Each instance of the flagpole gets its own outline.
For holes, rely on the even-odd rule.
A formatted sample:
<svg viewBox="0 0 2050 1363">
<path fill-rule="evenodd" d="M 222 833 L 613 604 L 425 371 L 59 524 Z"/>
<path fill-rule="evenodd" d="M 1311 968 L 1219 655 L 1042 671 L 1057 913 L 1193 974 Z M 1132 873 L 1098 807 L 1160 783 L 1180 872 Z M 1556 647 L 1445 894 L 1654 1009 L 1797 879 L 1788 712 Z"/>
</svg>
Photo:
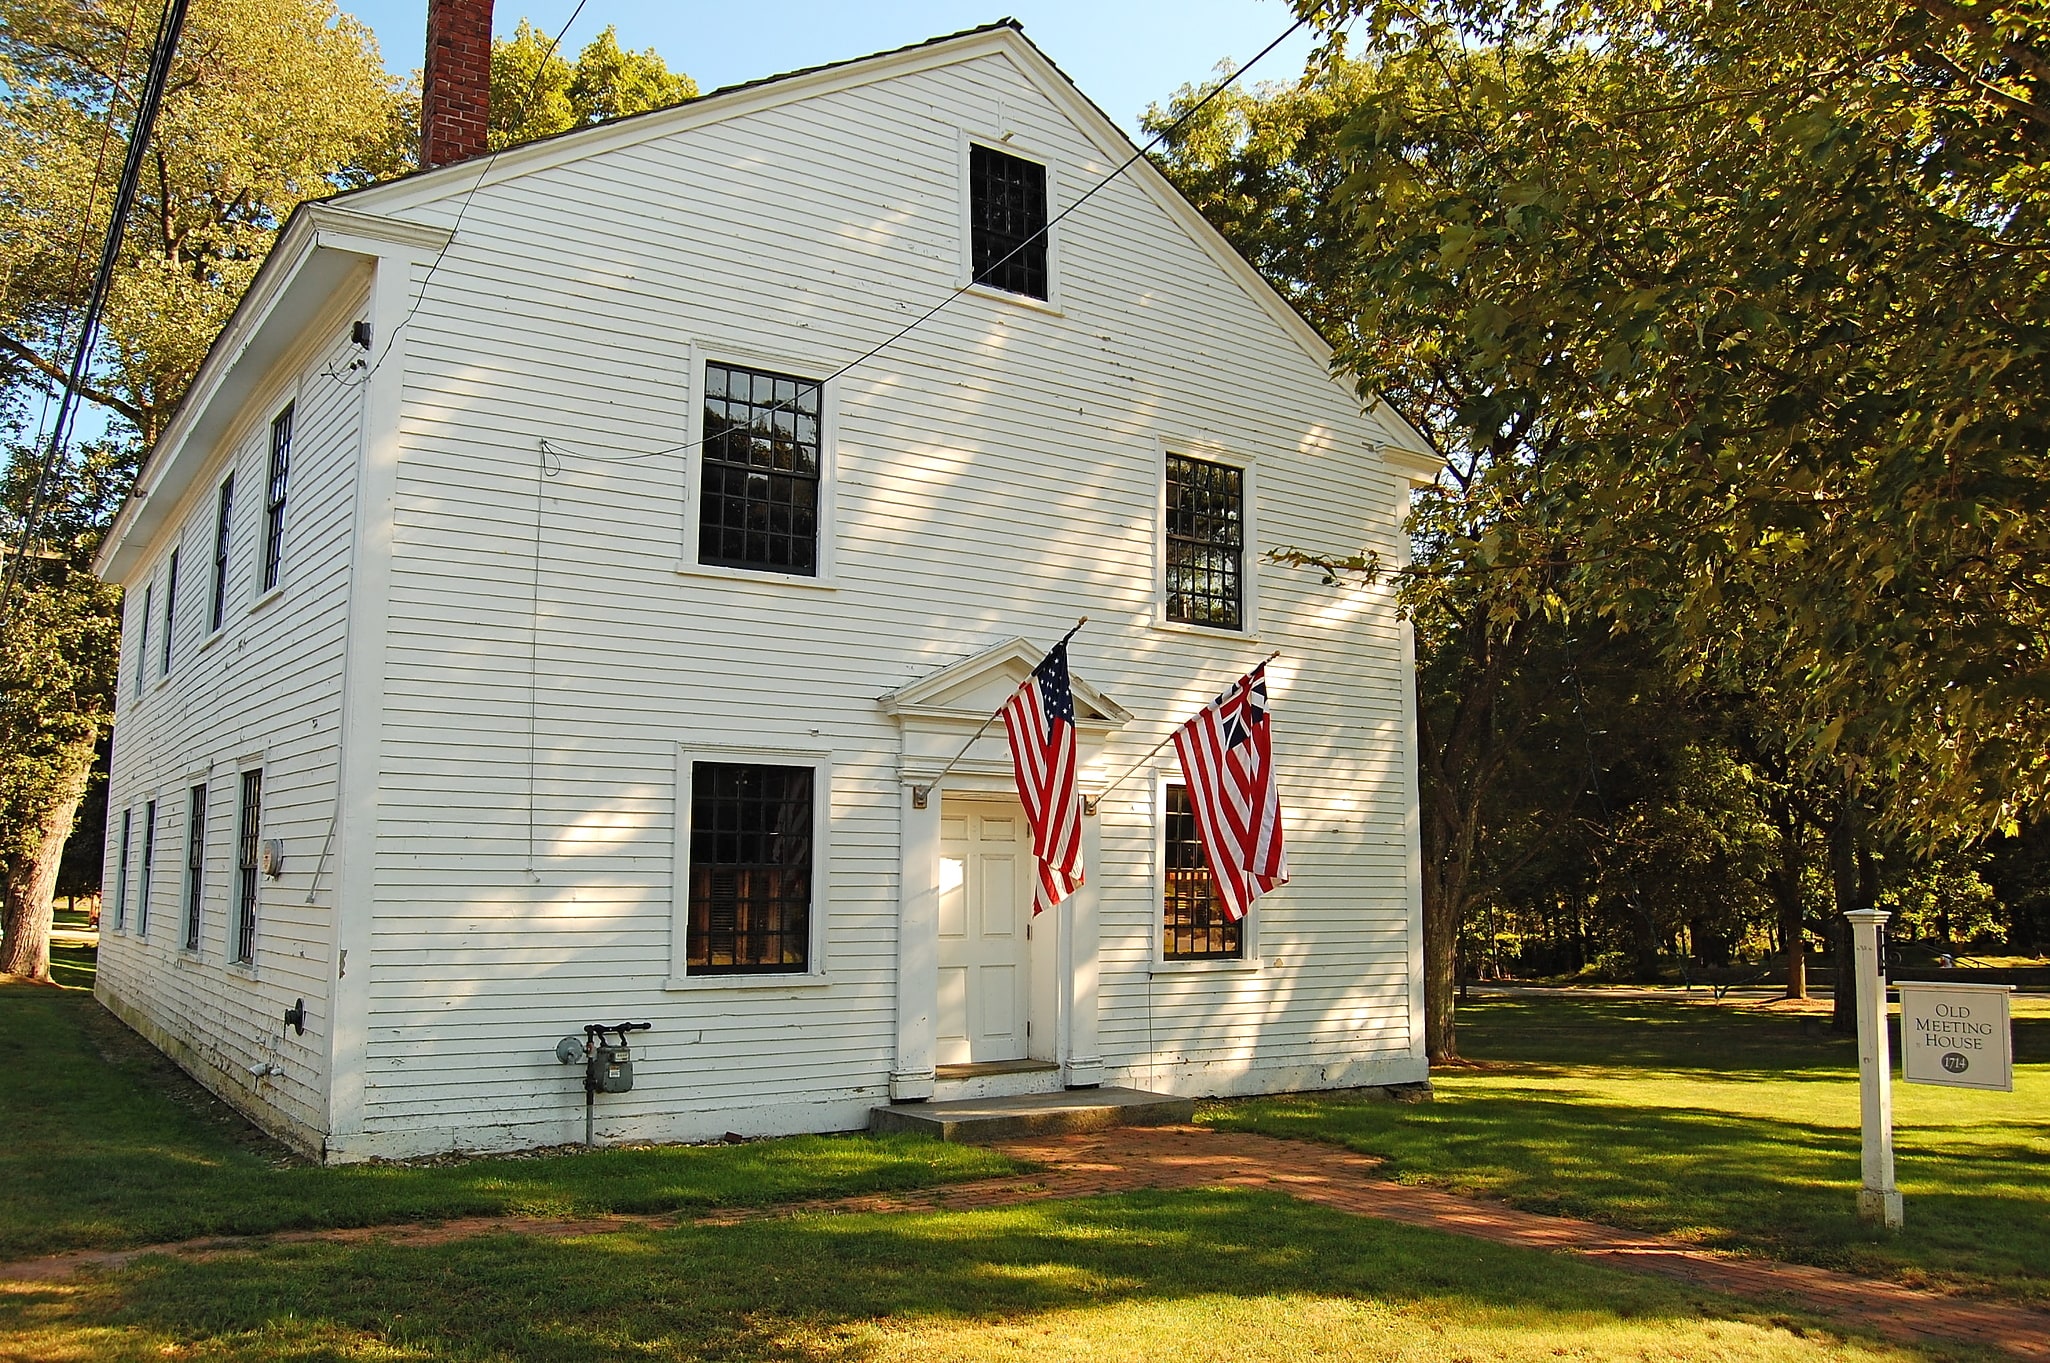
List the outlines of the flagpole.
<svg viewBox="0 0 2050 1363">
<path fill-rule="evenodd" d="M 1102 790 L 1093 795 L 1085 796 L 1085 813 L 1093 813 L 1100 802 L 1144 767 L 1169 743 L 1182 726 L 1177 725 L 1140 759 Z M 1282 656 L 1280 650 L 1275 650 L 1242 677 Z"/>
<path fill-rule="evenodd" d="M 913 806 L 916 810 L 927 808 L 931 793 L 962 759 L 1002 713 L 1004 706 L 1000 704 L 982 723 L 966 743 L 930 782 L 912 785 Z M 1089 620 L 1084 615 L 1048 652 L 1065 645 Z"/>
</svg>

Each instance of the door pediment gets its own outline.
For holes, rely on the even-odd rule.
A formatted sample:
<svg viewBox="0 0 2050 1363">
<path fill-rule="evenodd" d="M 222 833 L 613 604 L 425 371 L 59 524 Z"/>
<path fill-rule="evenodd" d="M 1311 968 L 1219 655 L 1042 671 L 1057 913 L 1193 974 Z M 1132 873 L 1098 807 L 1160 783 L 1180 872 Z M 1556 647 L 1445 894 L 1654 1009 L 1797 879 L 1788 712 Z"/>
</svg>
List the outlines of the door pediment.
<svg viewBox="0 0 2050 1363">
<path fill-rule="evenodd" d="M 961 723 L 979 724 L 997 710 L 1024 681 L 1045 655 L 1044 649 L 1019 636 L 947 666 L 919 680 L 878 697 L 879 708 L 908 728 Z M 1130 720 L 1132 715 L 1071 667 L 1070 677 L 1078 731 L 1106 734 Z"/>
</svg>

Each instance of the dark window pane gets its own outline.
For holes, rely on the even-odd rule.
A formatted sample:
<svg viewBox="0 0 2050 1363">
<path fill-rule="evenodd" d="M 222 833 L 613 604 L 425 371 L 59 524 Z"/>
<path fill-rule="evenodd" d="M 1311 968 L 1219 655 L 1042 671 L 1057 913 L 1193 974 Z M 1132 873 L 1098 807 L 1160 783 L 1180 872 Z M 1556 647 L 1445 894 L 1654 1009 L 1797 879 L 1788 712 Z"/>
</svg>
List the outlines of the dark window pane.
<svg viewBox="0 0 2050 1363">
<path fill-rule="evenodd" d="M 973 278 L 979 283 L 1040 299 L 1048 298 L 1046 167 L 973 143 L 970 149 L 970 208 Z"/>
<path fill-rule="evenodd" d="M 207 786 L 201 784 L 191 787 L 187 827 L 186 902 L 183 946 L 189 950 L 198 950 L 200 943 L 207 808 Z"/>
<path fill-rule="evenodd" d="M 233 957 L 238 962 L 247 963 L 253 960 L 253 940 L 255 931 L 258 881 L 258 835 L 261 806 L 261 770 L 251 770 L 242 775 L 237 850 L 237 913 Z"/>
<path fill-rule="evenodd" d="M 1244 472 L 1237 467 L 1171 454 L 1166 461 L 1166 591 L 1168 620 L 1231 629 L 1242 629 L 1243 491 Z"/>
<path fill-rule="evenodd" d="M 819 492 L 821 386 L 815 381 L 713 363 L 707 365 L 703 439 L 699 562 L 806 575 L 817 574 L 817 511 Z"/>
<path fill-rule="evenodd" d="M 1216 894 L 1214 882 L 1208 868 L 1186 786 L 1167 786 L 1165 841 L 1164 954 L 1167 959 L 1234 959 L 1243 957 L 1243 922 L 1229 921 Z"/>
<path fill-rule="evenodd" d="M 227 574 L 231 540 L 234 480 L 231 474 L 220 486 L 217 498 L 217 517 L 214 550 L 210 630 L 218 630 L 223 623 Z"/>
<path fill-rule="evenodd" d="M 274 420 L 271 431 L 262 576 L 262 589 L 267 591 L 277 585 L 280 571 L 295 410 L 294 405 L 288 404 Z"/>
<path fill-rule="evenodd" d="M 709 762 L 692 765 L 687 968 L 693 974 L 800 972 L 807 970 L 810 929 L 814 775 L 813 768 Z"/>
</svg>

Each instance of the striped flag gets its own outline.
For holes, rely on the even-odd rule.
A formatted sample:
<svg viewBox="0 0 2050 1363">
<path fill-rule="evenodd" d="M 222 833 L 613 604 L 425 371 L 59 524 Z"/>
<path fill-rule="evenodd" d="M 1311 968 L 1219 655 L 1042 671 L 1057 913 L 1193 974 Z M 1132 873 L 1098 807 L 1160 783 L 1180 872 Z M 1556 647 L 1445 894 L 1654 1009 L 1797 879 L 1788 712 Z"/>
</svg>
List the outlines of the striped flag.
<svg viewBox="0 0 2050 1363">
<path fill-rule="evenodd" d="M 1271 732 L 1264 663 L 1238 681 L 1174 733 L 1174 739 L 1192 810 L 1222 906 L 1230 920 L 1240 920 L 1253 901 L 1289 878 L 1272 757 Z"/>
<path fill-rule="evenodd" d="M 1064 639 L 1052 649 L 1002 708 L 1020 799 L 1032 831 L 1036 870 L 1034 914 L 1059 903 L 1082 885 L 1081 802 L 1077 784 L 1077 752 L 1074 708 Z"/>
</svg>

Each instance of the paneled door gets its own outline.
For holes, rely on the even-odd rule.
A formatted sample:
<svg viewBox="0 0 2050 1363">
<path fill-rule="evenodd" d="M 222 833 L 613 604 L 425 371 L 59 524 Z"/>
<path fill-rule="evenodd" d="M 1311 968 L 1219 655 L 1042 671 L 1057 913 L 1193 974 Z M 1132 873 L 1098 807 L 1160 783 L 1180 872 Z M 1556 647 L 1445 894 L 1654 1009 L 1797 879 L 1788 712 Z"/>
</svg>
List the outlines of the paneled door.
<svg viewBox="0 0 2050 1363">
<path fill-rule="evenodd" d="M 1031 906 L 1030 831 L 1017 801 L 943 798 L 939 876 L 937 1060 L 940 1064 L 975 1063 L 1025 1059 L 1028 1053 L 1029 948 L 1027 938 Z"/>
</svg>

